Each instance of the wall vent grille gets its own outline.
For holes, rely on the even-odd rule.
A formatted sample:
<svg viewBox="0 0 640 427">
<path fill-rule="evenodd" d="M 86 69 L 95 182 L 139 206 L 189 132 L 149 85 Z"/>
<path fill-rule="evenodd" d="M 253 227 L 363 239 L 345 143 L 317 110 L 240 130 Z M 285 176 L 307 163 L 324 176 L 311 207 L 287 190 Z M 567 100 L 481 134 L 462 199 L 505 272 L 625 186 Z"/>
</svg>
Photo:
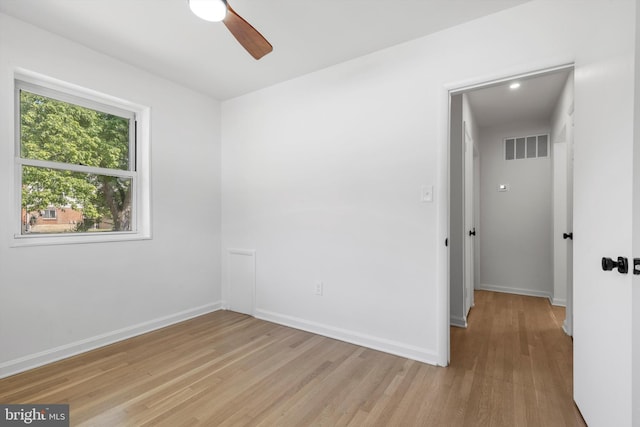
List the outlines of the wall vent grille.
<svg viewBox="0 0 640 427">
<path fill-rule="evenodd" d="M 549 157 L 549 134 L 539 135 L 508 138 L 504 139 L 504 156 L 505 160 L 513 160 L 537 158 L 544 158 Z"/>
</svg>

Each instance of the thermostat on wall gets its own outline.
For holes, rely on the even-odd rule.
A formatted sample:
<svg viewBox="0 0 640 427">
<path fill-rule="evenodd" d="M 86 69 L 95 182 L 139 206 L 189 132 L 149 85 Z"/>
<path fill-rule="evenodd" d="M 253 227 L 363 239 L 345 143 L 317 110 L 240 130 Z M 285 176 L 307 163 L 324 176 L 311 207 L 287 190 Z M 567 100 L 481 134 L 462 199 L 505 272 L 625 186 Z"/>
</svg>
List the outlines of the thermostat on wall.
<svg viewBox="0 0 640 427">
<path fill-rule="evenodd" d="M 500 184 L 498 187 L 498 191 L 501 192 L 505 192 L 509 190 L 508 184 Z"/>
</svg>

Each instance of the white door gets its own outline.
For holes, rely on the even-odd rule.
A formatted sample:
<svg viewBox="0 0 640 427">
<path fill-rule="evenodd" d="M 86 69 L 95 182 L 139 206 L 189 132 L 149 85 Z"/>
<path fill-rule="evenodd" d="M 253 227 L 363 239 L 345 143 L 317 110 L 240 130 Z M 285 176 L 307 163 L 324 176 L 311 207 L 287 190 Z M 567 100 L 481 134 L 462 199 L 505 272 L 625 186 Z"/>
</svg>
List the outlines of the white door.
<svg viewBox="0 0 640 427">
<path fill-rule="evenodd" d="M 633 93 L 634 74 L 633 55 L 625 54 L 605 59 L 582 59 L 583 64 L 577 64 L 575 76 L 574 144 L 573 257 L 574 261 L 573 278 L 574 398 L 588 425 L 592 427 L 640 425 L 640 419 L 632 420 L 632 376 L 633 370 L 632 345 L 632 274 L 621 274 L 615 270 L 603 271 L 601 264 L 602 257 L 632 257 L 633 207 L 634 102 Z M 640 218 L 634 223 L 640 226 Z M 636 369 L 640 358 L 636 357 Z"/>
<path fill-rule="evenodd" d="M 469 311 L 473 304 L 474 277 L 475 271 L 474 265 L 475 263 L 474 248 L 476 231 L 474 223 L 475 218 L 474 205 L 474 144 L 467 127 L 466 121 L 464 124 L 464 146 L 465 150 L 464 157 L 464 187 L 465 237 L 464 260 L 465 265 L 464 284 L 464 317 L 467 318 Z"/>
<path fill-rule="evenodd" d="M 573 177 L 574 158 L 573 135 L 574 124 L 573 113 L 571 110 L 567 128 L 567 154 L 567 216 L 566 221 L 567 227 L 567 233 L 573 234 Z M 566 246 L 566 299 L 567 297 L 565 322 L 563 324 L 563 328 L 568 335 L 573 335 L 573 238 L 567 239 Z"/>
<path fill-rule="evenodd" d="M 473 185 L 473 198 L 474 220 L 475 227 L 478 228 L 480 224 L 480 162 L 478 145 L 474 141 L 473 148 L 473 172 L 474 176 Z M 474 237 L 474 243 L 473 248 L 474 254 L 474 260 L 473 262 L 474 266 L 473 289 L 476 289 L 480 287 L 480 244 L 481 235 L 480 234 L 481 230 L 477 230 L 477 234 Z M 474 305 L 474 295 L 472 292 L 471 304 Z"/>
</svg>

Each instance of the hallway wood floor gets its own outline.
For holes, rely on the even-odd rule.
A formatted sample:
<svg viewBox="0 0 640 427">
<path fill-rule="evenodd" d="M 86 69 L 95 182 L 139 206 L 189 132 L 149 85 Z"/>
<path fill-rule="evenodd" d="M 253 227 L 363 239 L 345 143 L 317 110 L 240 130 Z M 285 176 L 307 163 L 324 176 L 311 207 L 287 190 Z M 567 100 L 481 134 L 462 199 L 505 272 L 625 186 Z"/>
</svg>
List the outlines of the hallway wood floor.
<svg viewBox="0 0 640 427">
<path fill-rule="evenodd" d="M 451 328 L 451 365 L 447 368 L 436 367 L 226 311 L 216 312 L 21 374 L 0 380 L 0 403 L 70 403 L 72 426 L 99 426 L 319 426 L 580 426 L 584 424 L 572 401 L 572 342 L 560 329 L 565 310 L 550 306 L 546 299 L 476 291 L 476 306 L 472 309 L 468 329 Z"/>
</svg>

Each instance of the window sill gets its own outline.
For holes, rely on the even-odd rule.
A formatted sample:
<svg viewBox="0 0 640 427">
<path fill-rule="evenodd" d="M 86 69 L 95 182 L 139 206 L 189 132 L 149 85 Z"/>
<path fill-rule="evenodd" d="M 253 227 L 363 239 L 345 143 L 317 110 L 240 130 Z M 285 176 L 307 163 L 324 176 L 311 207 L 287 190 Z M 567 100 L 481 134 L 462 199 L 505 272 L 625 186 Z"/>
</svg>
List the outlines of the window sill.
<svg viewBox="0 0 640 427">
<path fill-rule="evenodd" d="M 12 247 L 48 246 L 51 245 L 67 245 L 95 243 L 117 242 L 143 240 L 151 240 L 151 233 L 131 232 L 110 232 L 109 234 L 99 233 L 75 234 L 71 235 L 67 233 L 63 234 L 39 235 L 15 235 L 10 245 Z"/>
</svg>

